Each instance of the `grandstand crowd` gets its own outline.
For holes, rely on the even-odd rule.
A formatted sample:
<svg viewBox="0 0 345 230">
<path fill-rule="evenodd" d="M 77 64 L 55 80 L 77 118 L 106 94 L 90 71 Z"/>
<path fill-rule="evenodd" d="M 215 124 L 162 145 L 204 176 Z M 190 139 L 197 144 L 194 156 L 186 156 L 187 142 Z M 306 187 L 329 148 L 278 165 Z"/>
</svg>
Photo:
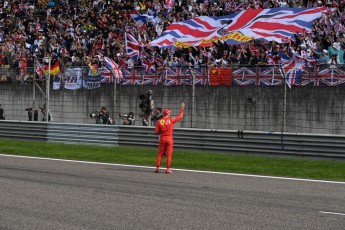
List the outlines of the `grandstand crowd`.
<svg viewBox="0 0 345 230">
<path fill-rule="evenodd" d="M 124 39 L 125 32 L 129 32 L 145 45 L 161 34 L 171 23 L 203 15 L 212 16 L 219 16 L 232 13 L 251 8 L 296 7 L 307 7 L 328 6 L 336 9 L 328 12 L 315 22 L 311 33 L 296 34 L 291 40 L 284 44 L 279 44 L 272 42 L 253 41 L 243 45 L 229 45 L 219 42 L 208 48 L 200 48 L 196 47 L 171 49 L 145 48 L 145 54 L 161 59 L 166 66 L 190 65 L 197 67 L 202 66 L 227 66 L 233 64 L 268 64 L 275 55 L 282 53 L 298 52 L 318 64 L 330 64 L 344 63 L 345 35 L 345 1 L 313 0 L 268 0 L 182 0 L 168 1 L 173 6 L 167 7 L 167 0 L 142 0 L 138 1 L 108 0 L 7 0 L 0 2 L 0 67 L 20 68 L 33 67 L 35 61 L 41 61 L 48 57 L 60 61 L 61 68 L 87 66 L 91 63 L 96 63 L 100 66 L 104 65 L 104 57 L 110 57 L 122 68 L 129 66 L 142 66 L 143 59 L 134 60 L 127 57 Z M 149 8 L 161 19 L 161 23 L 137 25 L 129 15 L 135 13 L 146 13 Z"/>
</svg>

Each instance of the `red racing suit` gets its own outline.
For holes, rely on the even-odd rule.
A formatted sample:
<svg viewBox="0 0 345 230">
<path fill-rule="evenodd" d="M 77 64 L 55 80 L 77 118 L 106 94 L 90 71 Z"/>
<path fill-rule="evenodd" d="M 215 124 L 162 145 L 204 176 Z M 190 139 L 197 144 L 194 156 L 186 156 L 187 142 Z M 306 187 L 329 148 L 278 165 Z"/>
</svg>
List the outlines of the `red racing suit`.
<svg viewBox="0 0 345 230">
<path fill-rule="evenodd" d="M 157 121 L 157 123 L 155 127 L 155 132 L 156 134 L 160 134 L 160 139 L 158 153 L 156 165 L 158 167 L 160 166 L 161 160 L 164 155 L 164 153 L 166 154 L 167 162 L 167 169 L 169 169 L 171 164 L 172 159 L 173 145 L 173 130 L 174 124 L 181 120 L 183 117 L 184 112 L 184 108 L 181 108 L 180 112 L 178 116 L 173 118 L 169 117 L 164 117 Z"/>
</svg>

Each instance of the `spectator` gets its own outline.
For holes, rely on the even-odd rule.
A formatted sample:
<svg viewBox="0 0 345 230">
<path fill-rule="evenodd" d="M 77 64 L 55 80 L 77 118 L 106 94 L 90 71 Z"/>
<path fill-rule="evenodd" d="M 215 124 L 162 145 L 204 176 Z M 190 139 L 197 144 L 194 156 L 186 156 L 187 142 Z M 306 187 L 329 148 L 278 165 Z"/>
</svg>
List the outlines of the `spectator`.
<svg viewBox="0 0 345 230">
<path fill-rule="evenodd" d="M 259 59 L 257 57 L 255 52 L 251 52 L 250 63 L 253 67 L 254 66 L 258 64 L 259 63 Z"/>
<path fill-rule="evenodd" d="M 148 123 L 149 117 L 149 115 L 145 114 L 141 116 L 142 120 L 142 125 L 145 126 L 149 126 L 149 121 Z"/>
<path fill-rule="evenodd" d="M 329 59 L 327 63 L 328 63 L 331 68 L 336 68 L 338 64 L 340 64 L 338 57 L 338 55 L 336 54 L 331 54 L 331 58 Z"/>
<path fill-rule="evenodd" d="M 327 64 L 330 59 L 327 53 L 329 52 L 327 50 L 323 50 L 321 54 L 315 51 L 314 52 L 317 56 L 318 54 L 319 59 L 318 57 L 317 64 L 319 65 L 323 65 Z"/>
<path fill-rule="evenodd" d="M 12 77 L 23 76 L 26 61 L 20 58 L 27 57 L 26 67 L 32 67 L 34 57 L 40 60 L 53 54 L 54 58 L 59 59 L 61 65 L 65 67 L 87 66 L 90 60 L 96 58 L 102 64 L 99 56 L 108 56 L 115 60 L 121 67 L 141 65 L 141 59 L 137 62 L 125 55 L 124 32 L 129 32 L 136 37 L 145 45 L 158 36 L 173 22 L 200 16 L 218 16 L 252 8 L 259 9 L 290 6 L 291 7 L 314 7 L 329 4 L 324 1 L 291 1 L 281 0 L 277 1 L 249 0 L 244 2 L 227 0 L 217 1 L 188 0 L 176 1 L 170 10 L 162 1 L 139 1 L 134 3 L 130 1 L 106 1 L 102 0 L 84 1 L 48 1 L 46 5 L 40 4 L 35 1 L 8 1 L 0 2 L 0 65 L 11 65 Z M 227 66 L 231 64 L 243 64 L 266 63 L 267 56 L 265 54 L 268 49 L 266 43 L 259 41 L 249 44 L 230 46 L 223 42 L 218 41 L 208 49 L 197 47 L 177 49 L 172 52 L 166 49 L 159 52 L 164 59 L 167 66 L 192 65 L 196 68 L 205 65 Z M 288 46 L 299 52 L 305 51 L 305 55 L 309 58 L 316 56 L 322 63 L 327 62 L 320 57 L 323 50 L 328 50 L 328 54 L 337 53 L 339 62 L 343 63 L 343 47 L 345 43 L 344 31 L 345 33 L 345 1 L 329 3 L 336 9 L 314 22 L 312 33 L 298 33 Z M 130 13 L 144 13 L 149 9 L 154 10 L 161 20 L 161 24 L 136 25 L 130 16 Z M 148 55 L 154 55 L 152 50 L 145 49 Z M 21 65 L 22 72 L 13 70 Z M 276 51 L 278 56 L 281 50 L 280 46 Z M 306 46 L 300 50 L 299 45 Z M 78 7 L 74 6 L 79 3 Z"/>
<path fill-rule="evenodd" d="M 123 116 L 122 115 L 123 121 L 123 125 L 134 125 L 135 120 L 134 118 L 134 114 L 133 112 L 129 112 L 127 115 Z M 121 117 L 121 114 L 120 115 Z"/>
<path fill-rule="evenodd" d="M 265 52 L 261 52 L 259 57 L 258 60 L 258 64 L 261 65 L 267 65 L 268 64 L 268 60 Z"/>
</svg>

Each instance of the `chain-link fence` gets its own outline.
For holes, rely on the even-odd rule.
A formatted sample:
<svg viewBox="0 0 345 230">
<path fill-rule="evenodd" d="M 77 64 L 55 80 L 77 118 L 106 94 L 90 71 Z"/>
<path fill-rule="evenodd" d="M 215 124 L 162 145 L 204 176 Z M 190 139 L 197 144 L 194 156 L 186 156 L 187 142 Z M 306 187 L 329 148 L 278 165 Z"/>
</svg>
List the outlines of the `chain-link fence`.
<svg viewBox="0 0 345 230">
<path fill-rule="evenodd" d="M 345 72 L 341 66 L 334 67 L 306 68 L 301 76 L 293 69 L 284 71 L 277 66 L 233 66 L 229 68 L 206 68 L 172 67 L 161 69 L 157 71 L 149 71 L 142 67 L 123 70 L 123 77 L 115 80 L 113 72 L 105 69 L 100 69 L 92 75 L 88 68 L 80 68 L 66 69 L 61 73 L 51 77 L 48 95 L 45 78 L 39 78 L 36 70 L 29 69 L 24 73 L 17 69 L 5 68 L 0 68 L 0 103 L 5 112 L 6 120 L 29 120 L 30 109 L 37 112 L 37 119 L 32 112 L 32 120 L 42 120 L 46 115 L 46 109 L 44 105 L 48 103 L 53 122 L 86 123 L 96 123 L 96 118 L 90 118 L 90 114 L 96 113 L 102 107 L 106 107 L 115 124 L 122 124 L 126 116 L 119 117 L 133 111 L 135 121 L 134 125 L 142 125 L 145 117 L 139 107 L 140 102 L 139 95 L 148 90 L 153 90 L 154 107 L 173 109 L 172 116 L 177 115 L 181 102 L 186 102 L 185 116 L 179 127 L 194 128 L 269 131 L 345 134 L 343 118 L 345 111 L 344 89 L 345 79 Z"/>
</svg>

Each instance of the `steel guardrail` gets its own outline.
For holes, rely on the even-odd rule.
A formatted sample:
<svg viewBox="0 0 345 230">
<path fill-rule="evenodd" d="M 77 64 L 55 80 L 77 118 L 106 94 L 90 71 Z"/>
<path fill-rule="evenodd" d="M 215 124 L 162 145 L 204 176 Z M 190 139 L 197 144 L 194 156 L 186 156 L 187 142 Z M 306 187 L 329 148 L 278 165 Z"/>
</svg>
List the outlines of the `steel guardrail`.
<svg viewBox="0 0 345 230">
<path fill-rule="evenodd" d="M 14 139 L 18 140 L 37 141 L 47 141 L 47 136 L 48 128 L 47 123 L 41 122 L 36 122 L 18 121 L 14 121 L 2 120 L 4 121 L 0 121 L 0 138 L 3 139 Z"/>
<path fill-rule="evenodd" d="M 312 134 L 300 133 L 263 132 L 255 131 L 229 130 L 214 130 L 181 128 L 174 129 L 174 148 L 198 151 L 216 152 L 228 154 L 263 155 L 282 157 L 295 157 L 337 159 L 341 159 L 345 160 L 345 135 Z M 73 144 L 87 144 L 107 146 L 126 146 L 149 147 L 158 148 L 159 136 L 154 133 L 154 128 L 150 127 L 115 125 L 80 124 L 68 123 L 55 123 L 12 121 L 0 121 L 0 138 L 21 140 L 57 142 Z"/>
</svg>

